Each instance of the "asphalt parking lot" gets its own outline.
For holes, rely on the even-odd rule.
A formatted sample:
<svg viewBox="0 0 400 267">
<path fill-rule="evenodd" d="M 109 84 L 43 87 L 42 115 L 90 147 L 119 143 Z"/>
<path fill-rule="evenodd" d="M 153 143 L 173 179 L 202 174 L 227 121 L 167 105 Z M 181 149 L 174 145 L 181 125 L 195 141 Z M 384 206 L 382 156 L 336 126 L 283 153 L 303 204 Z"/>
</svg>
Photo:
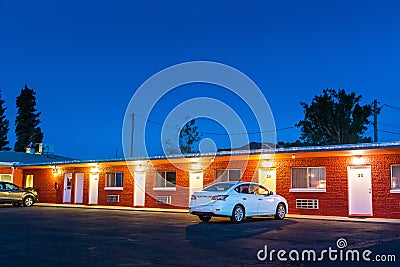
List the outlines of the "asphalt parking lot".
<svg viewBox="0 0 400 267">
<path fill-rule="evenodd" d="M 258 218 L 239 224 L 232 224 L 226 218 L 214 218 L 208 223 L 200 223 L 197 217 L 188 214 L 170 213 L 61 208 L 47 207 L 13 208 L 9 205 L 0 205 L 1 236 L 0 247 L 0 266 L 267 266 L 328 266 L 397 266 L 400 259 L 400 224 L 363 223 L 287 218 L 281 222 L 270 218 Z M 367 250 L 371 251 L 366 262 L 362 257 L 358 262 L 344 257 L 348 250 L 359 251 L 360 255 Z M 298 251 L 300 259 L 305 250 L 316 251 L 316 260 L 312 260 L 296 261 L 296 253 L 289 254 L 291 250 Z M 321 252 L 330 248 L 338 251 L 329 256 L 338 256 L 334 261 L 328 257 L 329 251 L 323 255 L 322 262 L 317 260 L 321 257 Z M 281 260 L 277 259 L 278 249 L 287 252 Z M 377 262 L 377 255 L 386 262 Z M 342 242 L 339 249 L 337 242 L 340 238 Z M 340 253 L 344 254 L 340 261 Z M 270 253 L 275 249 L 275 255 Z"/>
</svg>

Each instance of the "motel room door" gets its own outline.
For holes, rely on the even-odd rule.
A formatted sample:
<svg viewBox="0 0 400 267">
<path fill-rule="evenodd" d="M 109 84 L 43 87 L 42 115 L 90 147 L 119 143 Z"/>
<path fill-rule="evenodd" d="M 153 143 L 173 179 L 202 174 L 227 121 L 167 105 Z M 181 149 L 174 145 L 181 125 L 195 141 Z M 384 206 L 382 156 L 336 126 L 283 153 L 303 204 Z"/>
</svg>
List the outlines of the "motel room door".
<svg viewBox="0 0 400 267">
<path fill-rule="evenodd" d="M 90 173 L 89 178 L 89 199 L 88 204 L 98 204 L 98 192 L 99 174 L 97 173 Z"/>
<path fill-rule="evenodd" d="M 260 184 L 267 188 L 267 189 L 271 191 L 276 192 L 276 169 L 274 168 L 261 168 L 258 170 L 259 184 Z"/>
<path fill-rule="evenodd" d="M 72 173 L 65 173 L 64 176 L 64 188 L 63 203 L 70 203 L 71 201 L 72 183 Z"/>
<path fill-rule="evenodd" d="M 191 198 L 191 197 L 194 192 L 201 191 L 203 188 L 203 172 L 190 172 L 189 179 L 189 202 Z"/>
<path fill-rule="evenodd" d="M 134 206 L 145 206 L 145 189 L 146 177 L 146 173 L 144 172 L 134 172 Z"/>
<path fill-rule="evenodd" d="M 76 173 L 75 178 L 75 197 L 74 199 L 75 203 L 80 204 L 84 203 L 83 202 L 83 195 L 84 177 L 84 173 Z"/>
<path fill-rule="evenodd" d="M 349 215 L 356 216 L 372 216 L 372 195 L 371 172 L 371 166 L 348 166 L 348 173 L 349 207 Z"/>
</svg>

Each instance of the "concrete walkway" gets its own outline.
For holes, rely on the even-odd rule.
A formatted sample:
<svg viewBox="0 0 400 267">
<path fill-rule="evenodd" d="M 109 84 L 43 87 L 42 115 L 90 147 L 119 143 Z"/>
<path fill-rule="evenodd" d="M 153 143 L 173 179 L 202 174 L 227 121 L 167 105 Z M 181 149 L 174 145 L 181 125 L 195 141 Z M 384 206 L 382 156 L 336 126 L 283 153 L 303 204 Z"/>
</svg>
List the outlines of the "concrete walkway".
<svg viewBox="0 0 400 267">
<path fill-rule="evenodd" d="M 189 213 L 187 209 L 178 209 L 156 208 L 142 208 L 134 207 L 112 206 L 91 205 L 73 204 L 64 204 L 42 203 L 36 203 L 35 206 L 47 207 L 68 208 L 93 209 L 115 210 L 130 211 L 155 212 L 183 213 Z M 307 219 L 316 220 L 341 221 L 346 222 L 354 222 L 373 223 L 396 224 L 400 224 L 400 219 L 373 218 L 342 217 L 338 216 L 327 216 L 307 215 L 291 214 L 287 214 L 285 218 Z"/>
</svg>

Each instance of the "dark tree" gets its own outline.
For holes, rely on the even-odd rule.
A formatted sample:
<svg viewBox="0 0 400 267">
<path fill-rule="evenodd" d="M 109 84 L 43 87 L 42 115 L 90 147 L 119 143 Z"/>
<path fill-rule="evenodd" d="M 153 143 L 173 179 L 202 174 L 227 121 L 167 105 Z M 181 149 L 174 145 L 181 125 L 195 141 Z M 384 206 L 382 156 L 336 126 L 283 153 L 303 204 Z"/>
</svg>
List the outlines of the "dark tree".
<svg viewBox="0 0 400 267">
<path fill-rule="evenodd" d="M 39 117 L 41 113 L 36 111 L 36 94 L 33 89 L 29 89 L 27 85 L 25 85 L 25 88 L 21 90 L 20 95 L 16 98 L 17 115 L 15 123 L 16 129 L 15 127 L 16 140 L 17 138 L 14 148 L 14 150 L 18 152 L 23 152 L 27 146 L 31 143 L 41 143 L 43 139 L 43 134 L 40 127 L 38 126 L 40 123 Z"/>
<path fill-rule="evenodd" d="M 194 153 L 194 144 L 200 140 L 201 139 L 201 135 L 198 131 L 198 126 L 196 126 L 195 119 L 192 119 L 186 123 L 184 127 L 180 130 L 179 135 L 179 147 L 181 151 L 182 154 Z"/>
<path fill-rule="evenodd" d="M 331 89 L 324 89 L 322 95 L 314 97 L 310 105 L 303 102 L 301 104 L 304 109 L 305 116 L 296 126 L 301 128 L 301 134 L 300 139 L 304 141 L 307 145 L 347 144 L 355 143 L 371 142 L 371 137 L 364 137 L 363 135 L 367 129 L 367 126 L 371 123 L 369 118 L 372 114 L 372 105 L 366 105 L 362 106 L 358 103 L 363 99 L 361 95 L 357 96 L 354 92 L 347 94 L 344 89 L 335 90 Z"/>
<path fill-rule="evenodd" d="M 5 112 L 6 108 L 4 107 L 3 106 L 5 102 L 2 98 L 2 92 L 0 88 L 0 151 L 8 151 L 10 150 L 9 143 L 7 136 L 9 129 L 9 120 L 6 119 Z"/>
</svg>

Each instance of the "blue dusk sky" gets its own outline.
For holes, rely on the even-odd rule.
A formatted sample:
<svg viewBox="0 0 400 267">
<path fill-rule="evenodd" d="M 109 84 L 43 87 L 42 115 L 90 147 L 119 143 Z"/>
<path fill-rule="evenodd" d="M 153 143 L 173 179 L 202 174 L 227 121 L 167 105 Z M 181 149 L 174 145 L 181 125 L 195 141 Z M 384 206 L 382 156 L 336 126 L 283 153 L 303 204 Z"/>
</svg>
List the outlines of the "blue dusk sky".
<svg viewBox="0 0 400 267">
<path fill-rule="evenodd" d="M 40 112 L 45 143 L 54 144 L 56 154 L 83 159 L 122 157 L 122 128 L 126 109 L 133 95 L 143 82 L 161 70 L 176 64 L 192 61 L 211 61 L 226 64 L 244 73 L 258 85 L 267 100 L 272 111 L 277 129 L 292 127 L 304 116 L 300 101 L 310 103 L 314 95 L 319 94 L 326 88 L 342 88 L 363 95 L 362 104 L 371 104 L 375 98 L 384 106 L 379 117 L 379 142 L 400 140 L 400 102 L 400 0 L 326 1 L 214 1 L 121 1 L 83 0 L 54 1 L 0 0 L 0 85 L 7 109 L 6 115 L 10 122 L 9 142 L 13 148 L 15 140 L 14 127 L 16 113 L 15 100 L 25 84 L 37 92 L 37 108 Z M 224 102 L 236 112 L 249 132 L 269 130 L 256 127 L 251 109 L 230 92 L 217 86 L 195 83 L 177 88 L 160 99 L 149 117 L 147 142 L 150 155 L 162 154 L 160 136 L 161 126 L 173 108 L 192 98 L 207 97 Z M 213 139 L 217 148 L 230 147 L 226 126 L 217 121 L 198 119 L 198 125 L 203 137 Z M 277 131 L 276 141 L 292 142 L 299 138 L 300 132 L 296 127 Z M 256 142 L 258 137 L 249 135 L 248 139 Z M 143 114 L 137 114 L 136 122 L 140 121 Z M 371 127 L 365 135 L 373 136 Z"/>
</svg>

